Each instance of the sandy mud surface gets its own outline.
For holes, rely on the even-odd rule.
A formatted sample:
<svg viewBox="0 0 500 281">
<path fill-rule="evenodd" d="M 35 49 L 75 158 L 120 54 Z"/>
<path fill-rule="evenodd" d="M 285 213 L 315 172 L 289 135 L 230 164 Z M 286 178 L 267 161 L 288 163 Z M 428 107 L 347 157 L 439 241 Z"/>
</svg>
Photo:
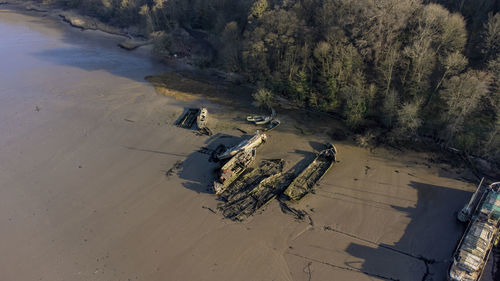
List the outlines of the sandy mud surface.
<svg viewBox="0 0 500 281">
<path fill-rule="evenodd" d="M 470 197 L 474 184 L 462 181 L 463 172 L 433 161 L 431 154 L 381 149 L 370 150 L 335 140 L 340 160 L 321 182 L 316 192 L 293 206 L 309 213 L 309 219 L 299 221 L 282 212 L 278 203 L 273 202 L 241 224 L 225 219 L 218 213 L 216 197 L 208 192 L 216 165 L 208 161 L 209 155 L 205 151 L 221 142 L 237 144 L 242 128 L 251 133 L 254 128 L 243 123 L 246 112 L 235 112 L 201 97 L 180 100 L 158 94 L 143 77 L 168 71 L 166 67 L 151 61 L 143 47 L 130 53 L 115 46 L 123 39 L 93 31 L 80 31 L 56 21 L 2 10 L 0 14 L 0 243 L 0 272 L 3 280 L 361 280 L 444 280 L 451 256 L 464 228 L 455 219 L 456 213 Z M 286 159 L 286 169 L 304 167 L 323 142 L 331 139 L 320 131 L 312 134 L 292 117 L 284 116 L 280 127 L 270 133 L 268 142 L 257 151 L 259 159 Z M 185 108 L 204 104 L 213 115 L 211 127 L 215 136 L 198 136 L 193 132 L 172 125 Z"/>
</svg>

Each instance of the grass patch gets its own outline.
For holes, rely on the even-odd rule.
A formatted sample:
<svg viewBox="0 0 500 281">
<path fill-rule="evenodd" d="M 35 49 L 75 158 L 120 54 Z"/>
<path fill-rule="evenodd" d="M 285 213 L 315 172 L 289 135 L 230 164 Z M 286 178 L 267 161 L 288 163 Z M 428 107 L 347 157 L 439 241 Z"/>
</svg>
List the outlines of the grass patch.
<svg viewBox="0 0 500 281">
<path fill-rule="evenodd" d="M 199 81 L 185 77 L 177 73 L 171 72 L 159 75 L 148 76 L 144 78 L 153 85 L 158 93 L 163 95 L 172 97 L 179 100 L 187 101 L 199 98 L 195 95 L 206 95 L 213 96 L 217 94 L 217 90 L 216 86 L 211 84 Z"/>
</svg>

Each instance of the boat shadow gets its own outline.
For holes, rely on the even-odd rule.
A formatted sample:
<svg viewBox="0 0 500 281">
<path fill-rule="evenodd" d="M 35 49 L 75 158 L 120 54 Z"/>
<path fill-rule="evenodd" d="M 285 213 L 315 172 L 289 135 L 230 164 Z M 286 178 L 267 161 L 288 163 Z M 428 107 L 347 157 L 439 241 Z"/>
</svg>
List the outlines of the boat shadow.
<svg viewBox="0 0 500 281">
<path fill-rule="evenodd" d="M 215 179 L 215 174 L 221 164 L 215 158 L 215 153 L 219 147 L 224 146 L 226 147 L 234 145 L 240 142 L 242 138 L 235 136 L 221 133 L 217 133 L 206 140 L 204 146 L 188 155 L 183 162 L 181 170 L 178 172 L 178 176 L 182 181 L 182 186 L 198 193 L 205 193 L 209 194 L 213 193 L 213 182 Z"/>
</svg>

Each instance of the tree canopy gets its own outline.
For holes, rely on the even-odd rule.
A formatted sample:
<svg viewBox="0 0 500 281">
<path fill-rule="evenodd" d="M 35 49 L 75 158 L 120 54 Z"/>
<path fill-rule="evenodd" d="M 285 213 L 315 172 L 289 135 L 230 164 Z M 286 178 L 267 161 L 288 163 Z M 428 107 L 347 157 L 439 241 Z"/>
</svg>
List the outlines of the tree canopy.
<svg viewBox="0 0 500 281">
<path fill-rule="evenodd" d="M 280 95 L 300 106 L 319 111 L 333 112 L 344 117 L 347 125 L 354 130 L 362 130 L 375 124 L 388 132 L 388 140 L 398 142 L 406 141 L 419 134 L 432 135 L 460 149 L 500 160 L 500 138 L 499 134 L 500 114 L 500 3 L 494 0 L 267 0 L 51 0 L 67 7 L 74 8 L 114 25 L 140 27 L 146 35 L 158 38 L 159 48 L 166 51 L 161 53 L 167 55 L 179 49 L 184 37 L 194 37 L 213 47 L 215 53 L 205 57 L 203 65 L 240 73 L 251 83 L 258 84 L 261 89 L 255 94 L 258 104 L 269 104 L 274 95 Z"/>
</svg>

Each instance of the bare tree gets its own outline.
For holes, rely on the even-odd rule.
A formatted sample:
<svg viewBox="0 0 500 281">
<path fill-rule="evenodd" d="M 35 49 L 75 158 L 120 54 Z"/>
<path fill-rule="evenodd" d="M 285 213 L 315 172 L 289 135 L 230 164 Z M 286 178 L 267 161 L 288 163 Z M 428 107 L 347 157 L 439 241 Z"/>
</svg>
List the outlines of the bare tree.
<svg viewBox="0 0 500 281">
<path fill-rule="evenodd" d="M 451 77 L 443 83 L 443 88 L 439 93 L 446 104 L 446 111 L 443 112 L 443 119 L 446 124 L 446 133 L 445 138 L 450 141 L 452 140 L 454 136 L 462 130 L 465 119 L 475 110 L 478 105 L 481 98 L 489 92 L 490 77 L 488 73 L 480 71 L 471 70 L 461 75 Z"/>
</svg>

